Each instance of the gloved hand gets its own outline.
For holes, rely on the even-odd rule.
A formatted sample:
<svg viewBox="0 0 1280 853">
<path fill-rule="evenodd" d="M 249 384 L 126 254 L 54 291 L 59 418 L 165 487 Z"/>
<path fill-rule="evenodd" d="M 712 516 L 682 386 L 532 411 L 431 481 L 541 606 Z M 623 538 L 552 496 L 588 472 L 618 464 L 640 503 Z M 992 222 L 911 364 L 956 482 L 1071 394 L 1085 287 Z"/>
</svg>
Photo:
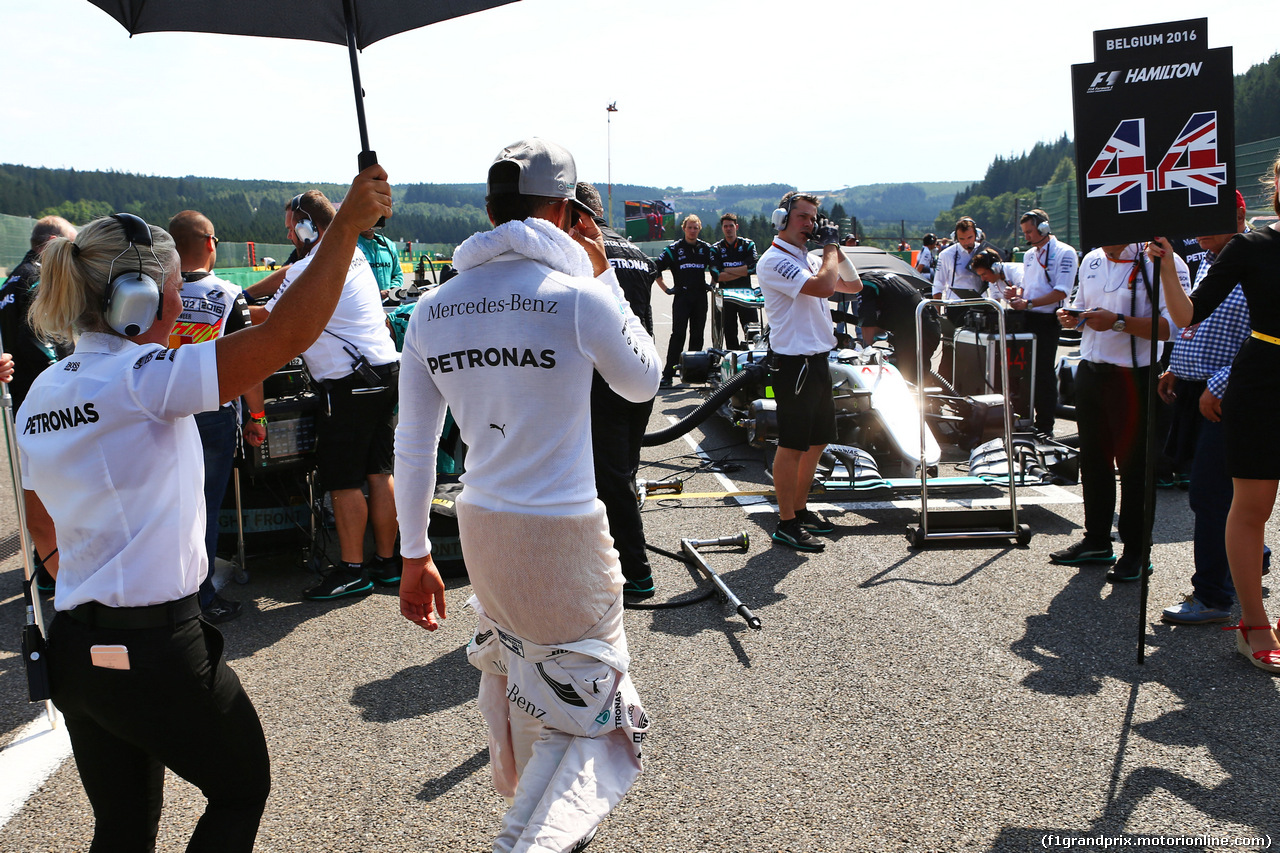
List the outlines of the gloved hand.
<svg viewBox="0 0 1280 853">
<path fill-rule="evenodd" d="M 840 241 L 839 238 L 840 231 L 838 225 L 828 220 L 823 220 L 816 226 L 813 236 L 813 241 L 825 247 L 828 245 L 838 245 Z"/>
</svg>

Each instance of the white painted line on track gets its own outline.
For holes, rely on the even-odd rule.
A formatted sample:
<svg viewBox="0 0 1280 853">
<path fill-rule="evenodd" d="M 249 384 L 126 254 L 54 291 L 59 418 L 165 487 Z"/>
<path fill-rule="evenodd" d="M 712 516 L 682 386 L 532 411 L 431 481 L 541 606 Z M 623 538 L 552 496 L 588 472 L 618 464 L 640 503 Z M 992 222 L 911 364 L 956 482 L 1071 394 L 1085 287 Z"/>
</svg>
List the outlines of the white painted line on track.
<svg viewBox="0 0 1280 853">
<path fill-rule="evenodd" d="M 1020 487 L 1017 502 L 1019 507 L 1035 505 L 1066 505 L 1083 503 L 1083 499 L 1058 485 Z M 917 509 L 921 506 L 919 498 L 904 498 L 887 501 L 809 501 L 817 509 L 851 511 L 864 510 Z M 983 498 L 931 498 L 929 504 L 930 510 L 939 509 L 1007 508 L 1009 504 L 1008 496 L 994 496 Z M 776 504 L 766 496 L 733 496 L 747 515 L 776 513 Z M 726 492 L 738 491 L 741 487 L 722 473 L 717 472 L 713 475 Z M 711 458 L 692 437 L 689 432 L 683 438 L 698 456 L 709 462 Z M 678 419 L 668 415 L 669 423 L 676 424 Z"/>
<path fill-rule="evenodd" d="M 26 802 L 71 753 L 70 741 L 62 715 L 56 714 L 58 727 L 51 729 L 47 715 L 42 715 L 18 731 L 14 740 L 0 752 L 0 828 L 18 813 Z"/>
</svg>

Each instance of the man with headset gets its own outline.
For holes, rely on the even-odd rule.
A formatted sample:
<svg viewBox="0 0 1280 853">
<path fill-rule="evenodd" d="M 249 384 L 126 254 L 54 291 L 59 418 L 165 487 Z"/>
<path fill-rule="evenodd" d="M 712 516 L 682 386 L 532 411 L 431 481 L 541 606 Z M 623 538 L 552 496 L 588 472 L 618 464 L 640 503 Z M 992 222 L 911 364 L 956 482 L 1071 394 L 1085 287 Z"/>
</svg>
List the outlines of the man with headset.
<svg viewBox="0 0 1280 853">
<path fill-rule="evenodd" d="M 771 381 L 777 403 L 778 447 L 772 471 L 780 518 L 772 538 L 775 542 L 803 551 L 822 551 L 825 545 L 813 535 L 833 532 L 831 523 L 806 507 L 820 453 L 837 438 L 828 356 L 835 342 L 828 298 L 837 292 L 854 294 L 863 290 L 855 270 L 850 281 L 840 276 L 842 257 L 837 226 L 828 222 L 818 223 L 818 198 L 793 191 L 784 195 L 771 219 L 778 234 L 758 262 L 757 271 L 769 321 Z M 821 261 L 810 260 L 805 250 L 809 239 L 822 245 Z"/>
<path fill-rule="evenodd" d="M 394 550 L 397 532 L 393 478 L 393 417 L 398 401 L 399 355 L 388 330 L 375 278 L 362 252 L 355 250 L 337 309 L 317 341 L 302 354 L 311 376 L 320 386 L 321 405 L 316 424 L 316 454 L 321 486 L 331 494 L 341 561 L 315 585 L 303 592 L 304 597 L 319 601 L 372 591 L 374 581 L 391 586 L 400 581 L 400 561 Z M 288 269 L 278 290 L 263 309 L 267 314 L 311 261 L 335 213 L 332 203 L 316 189 L 295 196 L 285 214 L 290 236 L 301 258 Z M 371 563 L 364 562 L 364 539 L 367 525 L 372 527 L 376 552 Z M 360 488 L 367 484 L 367 502 Z"/>
<path fill-rule="evenodd" d="M 998 289 L 985 283 L 972 267 L 972 259 L 985 243 L 984 235 L 972 218 L 964 216 L 957 221 L 955 227 L 955 242 L 938 253 L 933 280 L 933 298 L 949 303 L 990 295 L 994 299 L 1000 299 L 1002 294 Z M 963 325 L 969 309 L 944 308 L 942 327 L 943 354 L 940 372 L 944 378 L 950 379 L 953 366 L 954 331 Z"/>
<path fill-rule="evenodd" d="M 1057 355 L 1060 326 L 1055 315 L 1056 310 L 1070 295 L 1074 287 L 1078 264 L 1076 249 L 1062 242 L 1053 235 L 1048 216 L 1042 209 L 1034 209 L 1021 216 L 1020 227 L 1029 245 L 1024 257 L 1022 273 L 1022 292 L 1008 300 L 1009 308 L 1024 314 L 1026 330 L 1035 335 L 1036 354 L 1034 408 L 1034 430 L 1043 435 L 1052 437 L 1058 400 L 1057 389 Z"/>
<path fill-rule="evenodd" d="M 1153 323 L 1150 295 L 1157 284 L 1143 244 L 1106 245 L 1087 254 L 1080 267 L 1079 285 L 1070 306 L 1056 312 L 1061 326 L 1082 328 L 1081 356 L 1076 375 L 1076 418 L 1080 437 L 1079 456 L 1085 519 L 1083 539 L 1073 545 L 1051 553 L 1050 562 L 1072 565 L 1091 564 L 1114 565 L 1106 577 L 1111 584 L 1135 581 L 1151 571 L 1151 565 L 1141 566 L 1139 553 L 1150 528 L 1144 529 L 1145 444 L 1147 387 L 1153 381 L 1149 342 L 1154 332 L 1160 340 L 1168 340 L 1172 325 L 1162 300 L 1160 317 Z M 1121 497 L 1118 530 L 1124 549 L 1118 561 L 1113 553 L 1111 531 L 1115 509 L 1117 468 L 1120 476 Z M 1189 288 L 1188 268 L 1181 258 L 1174 257 L 1175 271 L 1185 290 Z"/>
</svg>

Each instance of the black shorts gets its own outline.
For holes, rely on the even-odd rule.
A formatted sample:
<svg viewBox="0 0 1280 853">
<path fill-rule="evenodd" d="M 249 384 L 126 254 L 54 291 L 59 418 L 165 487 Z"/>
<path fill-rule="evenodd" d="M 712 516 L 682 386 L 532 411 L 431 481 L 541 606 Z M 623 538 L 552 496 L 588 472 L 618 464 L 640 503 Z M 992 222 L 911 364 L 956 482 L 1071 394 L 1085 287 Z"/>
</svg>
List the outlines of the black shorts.
<svg viewBox="0 0 1280 853">
<path fill-rule="evenodd" d="M 382 381 L 381 386 L 370 387 L 358 373 L 320 383 L 328 400 L 322 398 L 322 406 L 316 425 L 316 456 L 321 485 L 324 490 L 360 488 L 368 475 L 391 474 L 394 464 L 394 441 L 393 418 L 398 402 L 398 361 L 373 368 Z"/>
<path fill-rule="evenodd" d="M 780 448 L 804 451 L 815 445 L 826 445 L 836 441 L 835 411 L 828 357 L 826 352 L 810 356 L 773 354 L 771 379 L 776 405 Z"/>
</svg>

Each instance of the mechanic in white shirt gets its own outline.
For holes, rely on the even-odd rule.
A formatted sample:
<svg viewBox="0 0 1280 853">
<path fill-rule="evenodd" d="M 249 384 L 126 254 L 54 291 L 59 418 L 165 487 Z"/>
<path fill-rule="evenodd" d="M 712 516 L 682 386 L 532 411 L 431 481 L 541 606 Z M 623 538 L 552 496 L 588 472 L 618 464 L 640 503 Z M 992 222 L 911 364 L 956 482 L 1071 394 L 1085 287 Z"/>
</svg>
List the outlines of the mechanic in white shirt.
<svg viewBox="0 0 1280 853">
<path fill-rule="evenodd" d="M 922 239 L 922 247 L 917 256 L 917 262 L 915 268 L 925 280 L 932 282 L 934 277 L 934 269 L 936 262 L 936 246 L 937 240 L 935 235 L 927 232 Z"/>
<path fill-rule="evenodd" d="M 82 229 L 74 242 L 60 237 L 45 250 L 42 283 L 31 312 L 32 325 L 48 338 L 77 341 L 75 352 L 37 378 L 17 416 L 23 482 L 46 507 L 55 524 L 61 559 L 47 651 L 53 700 L 64 716 L 78 770 L 95 815 L 93 849 L 153 850 L 159 822 L 166 766 L 199 788 L 209 802 L 187 850 L 251 851 L 270 786 L 267 745 L 254 707 L 223 658 L 221 633 L 199 618 L 197 590 L 205 569 L 202 448 L 192 414 L 215 409 L 271 374 L 313 342 L 336 305 L 358 232 L 390 211 L 391 197 L 384 170 L 373 165 L 355 180 L 327 244 L 266 323 L 208 342 L 166 349 L 170 332 L 183 308 L 178 256 L 168 234 L 127 213 L 98 219 Z"/>
<path fill-rule="evenodd" d="M 1080 469 L 1085 510 L 1084 539 L 1049 556 L 1052 562 L 1071 565 L 1115 563 L 1107 578 L 1112 583 L 1137 581 L 1152 567 L 1139 565 L 1144 536 L 1151 534 L 1144 526 L 1146 404 L 1148 384 L 1154 381 L 1149 342 L 1154 332 L 1160 340 L 1169 340 L 1174 327 L 1162 301 L 1159 321 L 1153 322 L 1150 294 L 1156 286 L 1152 262 L 1144 256 L 1145 244 L 1106 245 L 1087 254 L 1081 264 L 1077 292 L 1069 309 L 1059 309 L 1057 316 L 1063 327 L 1082 326 L 1081 357 L 1075 380 L 1076 416 L 1080 440 Z M 1112 552 L 1111 531 L 1116 499 L 1116 468 L 1120 474 L 1121 503 L 1117 530 L 1124 549 L 1118 561 Z M 1186 262 L 1174 257 L 1175 271 L 1184 289 L 1189 290 L 1190 284 Z"/>
<path fill-rule="evenodd" d="M 325 600 L 371 592 L 374 582 L 391 587 L 400 581 L 400 562 L 394 551 L 397 531 L 392 472 L 394 466 L 393 421 L 398 399 L 399 355 L 389 331 L 374 275 L 363 253 L 357 247 L 351 257 L 341 299 L 323 333 L 302 355 L 309 372 L 321 387 L 322 405 L 316 421 L 316 462 L 322 488 L 331 494 L 341 561 L 302 594 L 306 599 Z M 334 206 L 317 189 L 295 196 L 286 215 L 291 238 L 302 257 L 287 270 L 282 284 L 264 308 L 269 315 L 280 297 L 310 264 L 334 216 Z M 375 553 L 369 564 L 364 561 L 365 527 L 372 527 Z M 361 487 L 367 487 L 367 501 Z"/>
<path fill-rule="evenodd" d="M 933 279 L 933 297 L 948 303 L 987 296 L 998 301 L 1003 295 L 998 288 L 986 284 L 971 267 L 972 257 L 986 244 L 983 233 L 974 220 L 966 216 L 957 220 L 954 235 L 956 241 L 939 252 Z M 939 374 L 950 382 L 954 361 L 954 335 L 956 330 L 963 327 L 970 309 L 945 307 L 939 312 L 942 322 L 942 354 Z"/>
<path fill-rule="evenodd" d="M 1009 308 L 1025 312 L 1026 330 L 1035 335 L 1036 359 L 1034 414 L 1033 428 L 1042 435 L 1053 436 L 1058 401 L 1057 386 L 1057 355 L 1060 327 L 1055 312 L 1073 291 L 1078 267 L 1077 250 L 1054 237 L 1047 213 L 1040 209 L 1034 209 L 1021 216 L 1020 227 L 1029 246 L 1024 256 L 1022 292 L 1009 300 Z"/>
<path fill-rule="evenodd" d="M 863 286 L 851 264 L 846 269 L 851 281 L 841 276 L 842 255 L 838 227 L 831 223 L 818 224 L 818 197 L 790 191 L 782 198 L 771 219 L 778 234 L 757 263 L 757 276 L 769 321 L 769 345 L 772 371 L 771 382 L 777 403 L 778 447 L 772 471 L 780 517 L 772 541 L 803 551 L 821 551 L 826 546 L 813 535 L 834 532 L 832 523 L 807 508 L 807 500 L 822 450 L 837 439 L 828 355 L 835 345 L 829 299 L 836 292 L 856 294 Z M 811 239 L 823 246 L 820 261 L 806 255 L 806 242 Z"/>
</svg>

